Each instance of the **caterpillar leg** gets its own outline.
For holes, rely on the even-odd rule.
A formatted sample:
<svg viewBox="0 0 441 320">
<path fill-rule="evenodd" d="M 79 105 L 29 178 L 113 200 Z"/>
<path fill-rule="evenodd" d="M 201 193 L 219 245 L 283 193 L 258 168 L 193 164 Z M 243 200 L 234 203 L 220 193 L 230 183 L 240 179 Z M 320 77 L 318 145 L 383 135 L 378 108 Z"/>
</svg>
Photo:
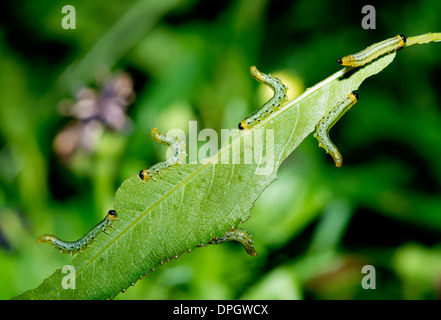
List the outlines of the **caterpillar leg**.
<svg viewBox="0 0 441 320">
<path fill-rule="evenodd" d="M 336 107 L 323 117 L 317 125 L 316 132 L 314 136 L 319 141 L 319 147 L 321 147 L 328 153 L 332 156 L 337 167 L 341 167 L 343 158 L 339 150 L 331 140 L 329 136 L 329 131 L 336 122 L 357 102 L 359 98 L 357 93 L 353 92 L 348 95 L 346 99 L 338 103 Z"/>
<path fill-rule="evenodd" d="M 248 234 L 247 230 L 241 229 L 233 229 L 235 230 L 230 230 L 225 233 L 221 238 L 217 239 L 213 239 L 207 244 L 218 244 L 229 241 L 236 241 L 241 242 L 248 254 L 252 256 L 256 256 L 258 254 L 257 253 L 254 247 L 254 242 L 252 239 L 252 235 Z"/>
<path fill-rule="evenodd" d="M 180 141 L 178 137 L 174 136 L 163 135 L 159 132 L 157 128 L 153 128 L 151 132 L 152 138 L 156 141 L 162 144 L 170 146 L 172 149 L 173 154 L 171 158 L 159 163 L 154 165 L 148 169 L 144 169 L 139 172 L 139 176 L 141 180 L 146 181 L 151 179 L 156 182 L 154 175 L 158 175 L 161 179 L 162 177 L 161 171 L 170 169 L 180 164 L 185 159 L 186 155 L 185 151 L 186 149 L 186 145 L 184 141 Z"/>
</svg>

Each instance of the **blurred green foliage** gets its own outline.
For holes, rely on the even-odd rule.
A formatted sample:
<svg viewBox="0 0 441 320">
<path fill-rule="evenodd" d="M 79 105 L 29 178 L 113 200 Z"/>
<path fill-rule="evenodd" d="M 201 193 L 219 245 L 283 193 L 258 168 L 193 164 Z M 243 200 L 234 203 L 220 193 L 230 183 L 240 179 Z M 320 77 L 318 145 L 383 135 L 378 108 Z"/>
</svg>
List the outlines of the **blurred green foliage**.
<svg viewBox="0 0 441 320">
<path fill-rule="evenodd" d="M 36 242 L 37 237 L 44 233 L 52 233 L 64 239 L 77 239 L 97 223 L 112 206 L 114 193 L 124 179 L 164 158 L 164 148 L 155 144 L 149 135 L 151 128 L 188 130 L 189 121 L 196 120 L 199 128 L 234 128 L 241 119 L 257 108 L 266 99 L 257 95 L 259 84 L 249 76 L 249 66 L 255 65 L 264 72 L 280 72 L 290 88 L 290 98 L 338 70 L 335 59 L 400 33 L 410 36 L 439 31 L 440 2 L 435 0 L 404 1 L 399 4 L 373 3 L 377 14 L 376 30 L 362 30 L 361 5 L 339 1 L 300 0 L 296 1 L 243 0 L 233 1 L 172 0 L 162 1 L 29 1 L 6 2 L 0 13 L 0 231 L 0 299 L 8 299 L 38 285 L 57 268 L 68 263 L 72 259 Z M 257 202 L 245 227 L 253 234 L 258 257 L 248 257 L 241 246 L 233 243 L 197 249 L 158 269 L 117 298 L 122 299 L 432 299 L 441 297 L 441 130 L 441 111 L 439 83 L 441 44 L 412 46 L 399 52 L 394 62 L 384 71 L 364 83 L 359 90 L 360 102 L 332 129 L 331 136 L 344 155 L 343 168 L 336 168 L 311 135 L 282 165 L 278 178 Z M 56 149 L 56 137 L 71 124 L 83 122 L 60 112 L 62 103 L 68 99 L 77 101 L 80 88 L 90 87 L 99 93 L 107 92 L 100 79 L 117 76 L 122 72 L 131 76 L 136 97 L 126 110 L 132 124 L 120 130 L 101 124 L 92 150 L 77 149 L 64 159 Z M 76 6 L 76 30 L 63 30 L 61 8 L 67 4 Z M 376 290 L 364 290 L 361 285 L 363 265 L 373 265 L 376 269 Z"/>
</svg>

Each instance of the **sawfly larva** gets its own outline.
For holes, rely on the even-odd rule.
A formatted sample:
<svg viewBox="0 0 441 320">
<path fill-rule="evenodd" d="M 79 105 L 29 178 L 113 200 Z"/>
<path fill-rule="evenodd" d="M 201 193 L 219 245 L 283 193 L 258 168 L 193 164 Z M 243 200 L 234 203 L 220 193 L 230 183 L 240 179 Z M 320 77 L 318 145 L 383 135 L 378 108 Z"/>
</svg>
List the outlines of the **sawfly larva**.
<svg viewBox="0 0 441 320">
<path fill-rule="evenodd" d="M 52 235 L 45 234 L 39 237 L 38 240 L 39 243 L 48 243 L 52 245 L 56 249 L 60 250 L 60 253 L 69 253 L 72 255 L 77 252 L 81 252 L 87 248 L 93 242 L 100 232 L 108 233 L 107 227 L 114 227 L 112 223 L 119 219 L 117 217 L 117 212 L 114 210 L 109 210 L 105 218 L 100 222 L 85 235 L 80 239 L 76 241 L 72 242 L 64 241 Z"/>
<path fill-rule="evenodd" d="M 261 122 L 267 118 L 271 114 L 276 111 L 280 109 L 286 101 L 288 101 L 286 92 L 288 88 L 285 86 L 279 78 L 273 77 L 269 74 L 268 75 L 261 72 L 254 66 L 250 67 L 250 72 L 253 77 L 260 82 L 270 87 L 274 92 L 273 97 L 259 109 L 249 116 L 240 122 L 238 126 L 240 130 L 253 128 L 257 123 Z"/>
<path fill-rule="evenodd" d="M 321 147 L 328 153 L 332 156 L 337 167 L 341 167 L 343 159 L 341 153 L 335 145 L 331 140 L 329 136 L 329 131 L 336 122 L 358 101 L 359 97 L 357 93 L 353 92 L 348 95 L 346 99 L 338 103 L 336 107 L 323 117 L 317 125 L 316 132 L 314 136 L 319 141 L 319 147 Z"/>
<path fill-rule="evenodd" d="M 246 230 L 242 229 L 234 229 L 226 232 L 221 238 L 217 239 L 213 239 L 207 244 L 218 244 L 229 241 L 237 241 L 241 243 L 244 247 L 247 253 L 252 256 L 256 256 L 258 254 L 257 253 L 254 247 L 254 242 L 252 239 L 252 237 Z"/>
<path fill-rule="evenodd" d="M 179 140 L 178 136 L 172 136 L 164 135 L 159 132 L 157 128 L 152 128 L 151 134 L 154 140 L 162 144 L 170 146 L 172 149 L 172 157 L 163 162 L 158 163 L 154 165 L 148 169 L 144 169 L 139 172 L 139 177 L 144 181 L 151 179 L 155 181 L 154 173 L 162 177 L 161 171 L 170 169 L 178 165 L 185 159 L 186 155 L 186 146 L 185 142 Z"/>
<path fill-rule="evenodd" d="M 341 59 L 337 59 L 337 63 L 338 63 L 344 66 L 355 67 L 362 66 L 370 62 L 378 57 L 383 55 L 389 53 L 396 51 L 400 49 L 405 45 L 406 41 L 406 37 L 403 35 L 397 35 L 397 36 L 380 42 L 372 45 L 361 51 L 355 54 L 350 55 L 346 56 Z"/>
</svg>

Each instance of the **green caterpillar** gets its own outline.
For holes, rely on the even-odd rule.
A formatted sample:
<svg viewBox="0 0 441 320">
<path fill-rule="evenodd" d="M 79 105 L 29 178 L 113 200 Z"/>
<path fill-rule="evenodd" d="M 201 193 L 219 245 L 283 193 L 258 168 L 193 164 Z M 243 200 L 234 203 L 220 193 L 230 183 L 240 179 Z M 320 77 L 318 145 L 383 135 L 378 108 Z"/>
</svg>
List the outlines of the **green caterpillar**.
<svg viewBox="0 0 441 320">
<path fill-rule="evenodd" d="M 108 233 L 107 227 L 113 227 L 114 229 L 113 223 L 118 220 L 117 216 L 117 212 L 114 210 L 109 210 L 105 218 L 100 222 L 85 235 L 77 241 L 71 242 L 64 241 L 52 235 L 45 234 L 39 237 L 38 240 L 39 243 L 48 243 L 52 245 L 56 249 L 60 250 L 60 253 L 69 253 L 72 255 L 77 252 L 81 252 L 87 248 L 93 242 L 100 232 Z"/>
<path fill-rule="evenodd" d="M 146 181 L 151 179 L 155 181 L 154 173 L 162 177 L 161 171 L 165 170 L 170 169 L 179 164 L 185 159 L 186 155 L 186 145 L 184 141 L 180 141 L 178 137 L 174 136 L 170 136 L 164 135 L 159 132 L 157 128 L 152 128 L 151 134 L 154 140 L 162 144 L 170 146 L 172 148 L 173 154 L 171 158 L 159 163 L 154 165 L 148 169 L 144 169 L 139 172 L 139 176 L 141 180 Z"/>
<path fill-rule="evenodd" d="M 404 35 L 397 35 L 397 36 L 380 42 L 372 45 L 358 53 L 346 56 L 341 59 L 337 59 L 337 63 L 338 63 L 344 66 L 355 67 L 361 66 L 366 64 L 370 62 L 378 57 L 383 55 L 389 53 L 396 51 L 402 48 L 405 44 L 407 40 Z"/>
<path fill-rule="evenodd" d="M 278 110 L 279 110 L 288 99 L 286 93 L 288 88 L 285 86 L 279 78 L 272 77 L 270 74 L 267 75 L 261 72 L 254 66 L 250 67 L 250 72 L 253 77 L 260 82 L 270 87 L 274 92 L 274 96 L 258 110 L 240 122 L 238 126 L 240 130 L 249 129 L 253 127 L 257 124 L 265 120 L 269 115 Z"/>
<path fill-rule="evenodd" d="M 336 107 L 323 117 L 317 125 L 316 129 L 316 133 L 314 135 L 317 139 L 319 143 L 319 147 L 322 147 L 328 153 L 332 156 L 337 167 L 341 167 L 343 159 L 341 153 L 335 145 L 331 140 L 329 136 L 329 131 L 336 122 L 358 101 L 359 97 L 357 93 L 353 92 L 348 95 L 346 99 L 338 103 Z"/>
<path fill-rule="evenodd" d="M 256 256 L 258 254 L 257 253 L 254 247 L 254 242 L 252 239 L 252 235 L 248 234 L 247 230 L 241 229 L 234 229 L 226 232 L 222 237 L 218 239 L 216 238 L 211 240 L 208 244 L 218 244 L 229 241 L 237 241 L 241 243 L 244 247 L 247 253 L 252 256 Z"/>
</svg>

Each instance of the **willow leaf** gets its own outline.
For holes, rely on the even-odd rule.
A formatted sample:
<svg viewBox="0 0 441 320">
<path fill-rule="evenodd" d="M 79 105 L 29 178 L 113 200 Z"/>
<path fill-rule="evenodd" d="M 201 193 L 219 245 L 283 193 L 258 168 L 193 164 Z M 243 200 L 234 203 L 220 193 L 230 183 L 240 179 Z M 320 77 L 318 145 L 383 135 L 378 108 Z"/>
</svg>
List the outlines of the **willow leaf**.
<svg viewBox="0 0 441 320">
<path fill-rule="evenodd" d="M 276 179 L 279 166 L 314 129 L 319 120 L 349 93 L 357 89 L 366 78 L 379 72 L 394 60 L 395 52 L 358 69 L 343 69 L 304 92 L 301 96 L 285 105 L 283 109 L 273 115 L 258 128 L 242 131 L 234 130 L 229 142 L 220 149 L 217 154 L 203 163 L 181 165 L 165 173 L 161 180 L 144 182 L 136 175 L 125 180 L 116 192 L 114 207 L 120 218 L 115 224 L 116 228 L 109 236 L 101 234 L 91 247 L 75 257 L 71 264 L 76 269 L 75 290 L 62 288 L 62 279 L 67 275 L 58 270 L 37 288 L 24 293 L 17 299 L 98 299 L 113 298 L 162 262 L 178 257 L 182 253 L 208 243 L 213 237 L 219 237 L 229 229 L 248 219 L 252 207 L 263 191 Z M 253 155 L 251 163 L 243 164 L 248 157 L 243 146 L 253 143 Z M 324 152 L 318 148 L 316 152 Z"/>
</svg>

